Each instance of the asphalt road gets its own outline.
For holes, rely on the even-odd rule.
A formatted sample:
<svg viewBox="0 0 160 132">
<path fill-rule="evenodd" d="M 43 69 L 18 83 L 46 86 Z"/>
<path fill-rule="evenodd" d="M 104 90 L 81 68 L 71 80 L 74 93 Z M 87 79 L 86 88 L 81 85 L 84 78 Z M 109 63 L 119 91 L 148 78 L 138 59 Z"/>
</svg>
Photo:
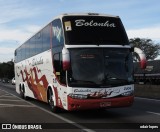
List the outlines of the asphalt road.
<svg viewBox="0 0 160 132">
<path fill-rule="evenodd" d="M 63 111 L 57 114 L 50 112 L 49 106 L 45 103 L 41 102 L 31 99 L 28 101 L 22 100 L 19 96 L 15 91 L 15 86 L 10 84 L 6 84 L 0 83 L 0 123 L 22 123 L 24 126 L 26 122 L 27 125 L 33 124 L 37 125 L 40 124 L 42 128 L 48 131 L 52 131 L 53 128 L 55 131 L 85 131 L 92 132 L 96 131 L 101 132 L 105 131 L 114 132 L 119 132 L 121 131 L 126 132 L 131 131 L 135 132 L 140 131 L 138 132 L 146 131 L 144 132 L 151 131 L 155 131 L 160 132 L 160 100 L 149 99 L 136 97 L 133 106 L 126 108 L 115 108 L 103 110 L 99 110 L 72 112 Z"/>
</svg>

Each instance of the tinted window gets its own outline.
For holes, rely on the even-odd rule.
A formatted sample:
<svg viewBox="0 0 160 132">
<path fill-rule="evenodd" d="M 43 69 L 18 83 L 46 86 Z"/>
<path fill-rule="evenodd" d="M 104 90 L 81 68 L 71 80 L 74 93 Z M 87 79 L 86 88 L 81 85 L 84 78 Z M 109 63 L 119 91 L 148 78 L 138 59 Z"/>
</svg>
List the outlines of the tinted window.
<svg viewBox="0 0 160 132">
<path fill-rule="evenodd" d="M 21 46 L 18 50 L 18 61 L 21 61 Z"/>
<path fill-rule="evenodd" d="M 29 44 L 29 40 L 25 43 L 26 51 L 26 58 L 29 58 L 30 56 L 30 49 Z"/>
<path fill-rule="evenodd" d="M 43 47 L 42 34 L 41 32 L 40 32 L 36 34 L 36 54 L 39 53 L 41 53 L 43 51 Z"/>
<path fill-rule="evenodd" d="M 54 58 L 54 67 L 56 75 L 58 79 L 62 84 L 66 84 L 66 74 L 64 70 L 63 72 L 62 63 L 62 53 L 56 53 L 53 58 Z"/>
<path fill-rule="evenodd" d="M 46 26 L 42 31 L 43 35 L 43 51 L 49 50 L 50 48 L 50 25 Z"/>
<path fill-rule="evenodd" d="M 59 53 L 58 53 L 54 55 L 54 68 L 56 72 L 60 72 L 61 67 L 60 66 L 60 57 Z"/>
<path fill-rule="evenodd" d="M 25 46 L 24 43 L 21 47 L 21 59 L 24 60 L 26 56 L 25 55 Z"/>
<path fill-rule="evenodd" d="M 53 40 L 52 38 L 53 47 L 59 45 L 63 45 L 64 44 L 64 40 L 62 27 L 60 19 L 57 19 L 53 21 L 52 24 L 52 28 L 53 34 L 52 32 L 53 36 L 52 35 Z"/>
<path fill-rule="evenodd" d="M 132 77 L 133 69 L 133 62 L 132 55 L 129 50 L 130 49 L 124 49 L 114 48 L 116 49 L 110 48 L 88 48 L 84 49 L 82 48 L 78 48 L 76 49 L 73 48 L 69 49 L 71 57 L 71 68 L 67 73 L 69 86 L 82 87 L 106 87 L 119 86 L 123 85 L 132 84 L 133 80 L 133 75 Z"/>
<path fill-rule="evenodd" d="M 61 20 L 63 21 L 65 38 L 66 44 L 73 44 L 73 45 L 77 44 L 81 45 L 84 44 L 101 45 L 99 44 L 105 45 L 109 44 L 120 45 L 127 45 L 129 44 L 127 36 L 121 21 L 120 18 L 111 17 L 95 16 L 66 16 Z"/>
<path fill-rule="evenodd" d="M 47 26 L 31 38 L 18 48 L 15 53 L 15 62 L 18 62 L 31 57 L 42 52 L 50 49 L 50 34 L 51 28 L 50 30 L 50 25 L 47 25 Z"/>
<path fill-rule="evenodd" d="M 30 46 L 30 56 L 36 55 L 35 54 L 35 37 L 33 36 L 30 40 L 29 46 L 30 44 L 29 48 Z"/>
</svg>

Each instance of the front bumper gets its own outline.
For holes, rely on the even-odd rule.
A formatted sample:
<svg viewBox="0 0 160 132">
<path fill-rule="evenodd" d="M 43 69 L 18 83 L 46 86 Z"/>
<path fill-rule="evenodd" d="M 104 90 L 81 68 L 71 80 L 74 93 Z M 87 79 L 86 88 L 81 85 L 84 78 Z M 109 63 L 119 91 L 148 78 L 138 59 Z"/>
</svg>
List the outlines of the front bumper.
<svg viewBox="0 0 160 132">
<path fill-rule="evenodd" d="M 120 97 L 115 98 L 99 99 L 74 99 L 68 96 L 68 109 L 69 111 L 80 110 L 95 109 L 107 108 L 120 107 L 127 107 L 132 105 L 134 100 L 134 96 Z"/>
</svg>

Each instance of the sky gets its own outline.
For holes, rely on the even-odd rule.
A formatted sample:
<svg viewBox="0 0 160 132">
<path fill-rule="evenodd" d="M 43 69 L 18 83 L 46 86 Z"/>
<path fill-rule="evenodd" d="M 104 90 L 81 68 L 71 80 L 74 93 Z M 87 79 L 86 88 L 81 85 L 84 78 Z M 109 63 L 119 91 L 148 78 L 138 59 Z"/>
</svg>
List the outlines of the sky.
<svg viewBox="0 0 160 132">
<path fill-rule="evenodd" d="M 86 13 L 90 12 L 95 13 L 99 13 L 115 15 L 120 17 L 123 23 L 128 35 L 129 39 L 137 37 L 143 38 L 147 38 L 151 39 L 156 43 L 160 43 L 160 0 L 0 0 L 0 62 L 5 62 L 9 61 L 14 58 L 14 50 L 19 46 L 26 40 L 49 22 L 56 16 L 66 13 Z"/>
</svg>

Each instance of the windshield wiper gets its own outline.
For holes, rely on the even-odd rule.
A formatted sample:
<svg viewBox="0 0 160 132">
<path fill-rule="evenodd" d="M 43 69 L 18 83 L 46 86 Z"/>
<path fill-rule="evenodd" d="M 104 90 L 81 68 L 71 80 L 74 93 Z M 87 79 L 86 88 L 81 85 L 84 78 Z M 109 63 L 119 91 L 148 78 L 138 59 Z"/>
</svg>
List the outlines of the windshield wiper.
<svg viewBox="0 0 160 132">
<path fill-rule="evenodd" d="M 95 82 L 82 80 L 75 80 L 76 82 L 80 82 L 85 83 L 97 85 Z"/>
<path fill-rule="evenodd" d="M 120 81 L 122 81 L 125 82 L 123 81 L 127 82 L 127 80 L 125 79 L 121 79 L 113 77 L 108 77 L 107 80 Z"/>
<path fill-rule="evenodd" d="M 108 85 L 121 84 L 122 83 L 123 84 L 127 84 L 129 82 L 125 79 L 122 79 L 110 76 L 106 76 L 103 81 L 103 84 L 110 84 Z"/>
</svg>

